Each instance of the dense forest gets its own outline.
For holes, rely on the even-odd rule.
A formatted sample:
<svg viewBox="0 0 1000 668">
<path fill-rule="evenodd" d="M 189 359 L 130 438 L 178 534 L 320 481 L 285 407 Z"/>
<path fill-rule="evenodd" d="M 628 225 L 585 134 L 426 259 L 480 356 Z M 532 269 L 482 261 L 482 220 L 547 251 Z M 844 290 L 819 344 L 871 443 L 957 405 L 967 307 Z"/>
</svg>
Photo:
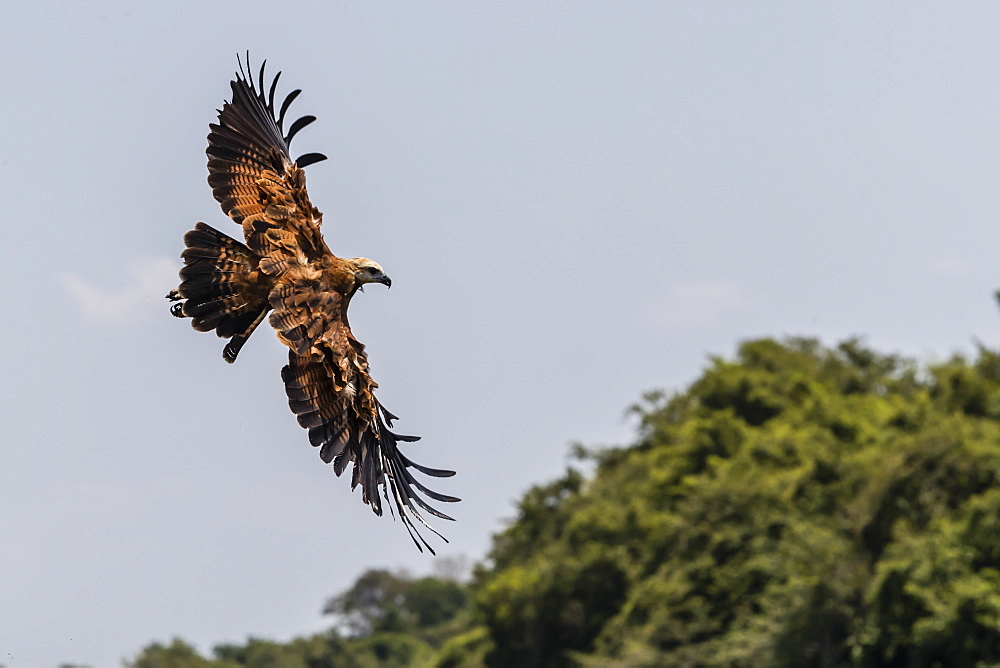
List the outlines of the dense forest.
<svg viewBox="0 0 1000 668">
<path fill-rule="evenodd" d="M 421 666 L 451 668 L 466 666 L 1000 666 L 1000 354 L 981 347 L 974 359 L 955 358 L 929 367 L 896 356 L 879 354 L 852 340 L 830 349 L 808 339 L 744 342 L 734 360 L 714 359 L 691 386 L 676 395 L 650 394 L 634 409 L 640 425 L 634 443 L 624 448 L 576 451 L 575 464 L 560 478 L 529 490 L 518 503 L 517 516 L 494 538 L 492 549 L 467 580 L 371 570 L 326 604 L 332 631 L 282 644 L 253 638 L 240 645 L 219 645 L 205 658 L 180 639 L 149 645 L 126 664 L 134 668 Z"/>
</svg>

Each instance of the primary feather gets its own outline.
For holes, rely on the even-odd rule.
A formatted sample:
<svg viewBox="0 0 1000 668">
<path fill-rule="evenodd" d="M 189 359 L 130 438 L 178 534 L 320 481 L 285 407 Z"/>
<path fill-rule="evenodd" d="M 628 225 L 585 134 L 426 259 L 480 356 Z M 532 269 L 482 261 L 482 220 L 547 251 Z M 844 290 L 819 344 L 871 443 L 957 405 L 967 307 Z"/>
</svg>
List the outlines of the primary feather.
<svg viewBox="0 0 1000 668">
<path fill-rule="evenodd" d="M 224 212 L 243 229 L 245 245 L 202 223 L 186 234 L 180 286 L 167 295 L 173 301 L 172 314 L 190 318 L 198 331 L 212 331 L 229 340 L 223 357 L 231 363 L 265 315 L 289 351 L 289 363 L 281 371 L 290 407 L 322 458 L 340 476 L 353 461 L 352 487 L 361 485 L 364 500 L 378 516 L 382 514 L 381 492 L 418 547 L 434 551 L 418 531 L 417 523 L 439 535 L 423 518 L 421 510 L 442 519 L 452 519 L 426 503 L 417 492 L 437 501 L 454 502 L 460 499 L 434 492 L 414 478 L 411 469 L 433 477 L 450 477 L 454 472 L 417 465 L 400 452 L 398 443 L 416 441 L 417 437 L 397 435 L 390 430 L 394 418 L 373 395 L 378 385 L 370 376 L 365 348 L 353 335 L 346 315 L 351 299 L 365 282 L 391 283 L 377 263 L 364 258 L 342 259 L 331 253 L 320 232 L 323 217 L 307 197 L 304 167 L 327 158 L 316 152 L 291 160 L 289 146 L 296 133 L 316 118 L 304 115 L 285 129 L 285 115 L 300 90 L 288 94 L 276 112 L 275 97 L 280 71 L 265 92 L 265 60 L 254 83 L 248 59 L 231 84 L 232 100 L 224 104 L 208 135 L 209 183 Z"/>
</svg>

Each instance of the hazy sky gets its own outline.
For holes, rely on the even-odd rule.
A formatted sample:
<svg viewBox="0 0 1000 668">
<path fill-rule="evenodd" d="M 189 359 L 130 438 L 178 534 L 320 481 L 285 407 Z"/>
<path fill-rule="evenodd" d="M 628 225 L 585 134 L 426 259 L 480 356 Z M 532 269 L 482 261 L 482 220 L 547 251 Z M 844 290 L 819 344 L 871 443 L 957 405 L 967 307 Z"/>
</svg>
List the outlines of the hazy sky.
<svg viewBox="0 0 1000 668">
<path fill-rule="evenodd" d="M 304 89 L 293 110 L 320 118 L 294 140 L 293 155 L 320 150 L 331 158 L 307 169 L 312 200 L 326 215 L 326 239 L 338 255 L 374 257 L 394 280 L 391 292 L 374 286 L 352 302 L 352 326 L 367 348 L 383 404 L 401 417 L 398 431 L 423 435 L 406 453 L 421 463 L 459 471 L 436 487 L 460 498 L 439 553 L 481 558 L 522 491 L 563 471 L 570 443 L 627 443 L 633 427 L 622 414 L 645 390 L 683 388 L 714 354 L 731 355 L 739 340 L 765 335 L 815 335 L 830 343 L 857 334 L 879 349 L 934 359 L 1000 341 L 1000 317 L 990 294 L 1000 283 L 1000 53 L 997 4 L 819 3 L 483 3 L 43 2 L 8 3 L 0 30 L 3 148 L 0 154 L 0 275 L 6 287 L 0 380 L 0 662 L 10 668 L 77 662 L 112 667 L 150 642 L 180 635 L 202 648 L 252 635 L 283 639 L 326 627 L 321 604 L 370 566 L 431 571 L 433 559 L 416 551 L 399 522 L 375 517 L 309 446 L 287 405 L 279 374 L 287 354 L 268 327 L 258 331 L 232 367 L 221 360 L 222 341 L 170 316 L 163 295 L 175 285 L 182 234 L 200 220 L 236 235 L 206 186 L 205 135 L 228 90 L 238 51 L 284 71 L 280 90 Z"/>
</svg>

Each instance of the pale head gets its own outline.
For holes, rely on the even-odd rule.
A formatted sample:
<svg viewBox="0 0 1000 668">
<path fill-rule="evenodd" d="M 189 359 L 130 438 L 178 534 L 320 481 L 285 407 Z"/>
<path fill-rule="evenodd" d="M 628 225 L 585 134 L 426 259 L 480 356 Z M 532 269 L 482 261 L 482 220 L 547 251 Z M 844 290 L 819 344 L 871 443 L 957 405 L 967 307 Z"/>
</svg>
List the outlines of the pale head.
<svg viewBox="0 0 1000 668">
<path fill-rule="evenodd" d="M 354 267 L 354 275 L 355 281 L 358 286 L 362 286 L 368 283 L 381 283 L 391 288 L 391 280 L 384 272 L 379 264 L 372 260 L 365 258 L 353 258 L 351 261 Z"/>
</svg>

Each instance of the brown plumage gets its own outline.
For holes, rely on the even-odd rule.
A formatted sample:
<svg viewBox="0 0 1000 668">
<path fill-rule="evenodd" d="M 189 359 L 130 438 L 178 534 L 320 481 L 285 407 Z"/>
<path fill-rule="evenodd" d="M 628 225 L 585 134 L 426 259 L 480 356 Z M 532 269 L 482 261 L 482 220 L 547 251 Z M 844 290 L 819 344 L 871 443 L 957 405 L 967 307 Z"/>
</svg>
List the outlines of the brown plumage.
<svg viewBox="0 0 1000 668">
<path fill-rule="evenodd" d="M 234 362 L 247 338 L 267 315 L 280 340 L 289 347 L 289 364 L 281 370 L 291 408 L 324 462 L 331 463 L 338 477 L 353 461 L 352 487 L 361 485 L 364 500 L 378 516 L 383 513 L 378 489 L 395 508 L 418 548 L 430 546 L 418 532 L 412 518 L 440 536 L 421 516 L 420 509 L 443 519 L 453 519 L 428 505 L 414 490 L 438 501 L 455 502 L 459 499 L 433 492 L 414 478 L 409 468 L 434 477 L 449 477 L 455 472 L 419 466 L 400 453 L 398 443 L 419 440 L 389 431 L 395 417 L 376 400 L 364 346 L 352 334 L 346 313 L 351 300 L 364 283 L 392 284 L 378 264 L 365 258 L 343 259 L 332 254 L 321 234 L 322 215 L 308 199 L 303 167 L 326 158 L 315 152 L 291 159 L 288 146 L 296 132 L 316 119 L 312 116 L 301 117 L 284 132 L 285 113 L 300 91 L 290 93 L 275 114 L 274 98 L 280 71 L 265 94 L 263 64 L 256 85 L 249 74 L 249 59 L 231 83 L 233 101 L 225 103 L 208 137 L 208 181 L 224 212 L 243 228 L 245 245 L 202 223 L 185 235 L 180 287 L 168 293 L 174 316 L 192 318 L 192 327 L 230 339 L 222 354 L 226 362 Z"/>
</svg>

